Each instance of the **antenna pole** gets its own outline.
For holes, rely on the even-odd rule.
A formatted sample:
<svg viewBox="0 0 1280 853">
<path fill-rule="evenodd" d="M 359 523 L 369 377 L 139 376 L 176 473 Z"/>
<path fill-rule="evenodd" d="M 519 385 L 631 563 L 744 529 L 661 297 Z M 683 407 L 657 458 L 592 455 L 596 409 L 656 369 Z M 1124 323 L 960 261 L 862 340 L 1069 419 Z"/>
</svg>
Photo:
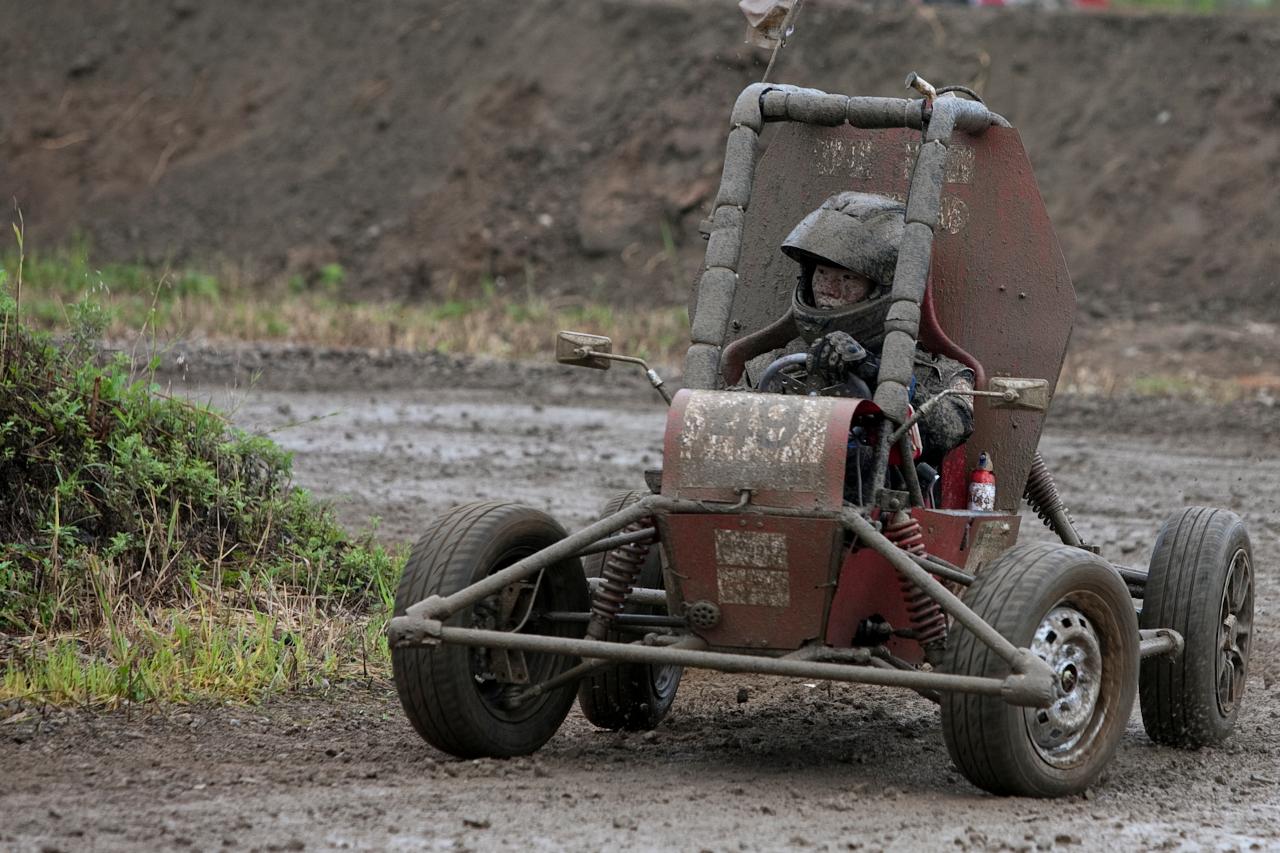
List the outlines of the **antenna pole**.
<svg viewBox="0 0 1280 853">
<path fill-rule="evenodd" d="M 802 5 L 805 0 L 795 0 L 795 4 L 790 8 L 781 26 L 781 33 L 778 42 L 774 47 L 769 62 L 761 79 L 761 83 L 766 83 L 773 69 L 780 50 L 785 46 L 788 37 L 794 29 L 794 22 Z"/>
</svg>

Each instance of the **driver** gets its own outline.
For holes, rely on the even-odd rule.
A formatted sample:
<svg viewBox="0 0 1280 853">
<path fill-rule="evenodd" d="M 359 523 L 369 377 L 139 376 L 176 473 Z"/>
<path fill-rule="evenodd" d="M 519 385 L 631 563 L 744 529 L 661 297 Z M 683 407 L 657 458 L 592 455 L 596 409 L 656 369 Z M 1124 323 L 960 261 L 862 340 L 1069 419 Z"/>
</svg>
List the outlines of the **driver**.
<svg viewBox="0 0 1280 853">
<path fill-rule="evenodd" d="M 889 293 L 904 225 L 905 206 L 891 198 L 867 193 L 845 192 L 829 197 L 794 228 L 780 248 L 801 267 L 790 310 L 775 323 L 728 346 L 723 355 L 723 376 L 728 386 L 740 382 L 747 360 L 782 347 L 799 336 L 808 346 L 805 362 L 807 387 L 824 393 L 871 397 L 878 372 L 878 354 L 885 338 L 884 324 L 890 304 Z M 926 413 L 919 423 L 924 449 L 922 460 L 937 468 L 946 452 L 964 442 L 973 431 L 973 401 L 969 395 L 949 395 Z M 912 404 L 917 408 L 944 389 L 973 390 L 975 372 L 955 360 L 917 348 L 911 390 Z"/>
</svg>

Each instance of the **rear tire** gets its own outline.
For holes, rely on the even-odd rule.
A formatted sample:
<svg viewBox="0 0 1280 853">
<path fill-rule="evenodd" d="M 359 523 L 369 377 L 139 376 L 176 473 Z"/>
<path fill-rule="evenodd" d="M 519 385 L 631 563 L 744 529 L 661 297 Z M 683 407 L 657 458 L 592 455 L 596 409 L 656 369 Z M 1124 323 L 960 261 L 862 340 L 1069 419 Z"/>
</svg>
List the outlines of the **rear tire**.
<svg viewBox="0 0 1280 853">
<path fill-rule="evenodd" d="M 1155 743 L 1193 749 L 1223 741 L 1233 729 L 1244 694 L 1251 646 L 1254 596 L 1251 545 L 1243 522 L 1236 514 L 1226 510 L 1196 507 L 1173 515 L 1165 521 L 1157 537 L 1144 594 L 1141 623 L 1143 629 L 1169 628 L 1178 631 L 1184 639 L 1183 653 L 1175 659 L 1160 657 L 1143 660 L 1140 671 L 1140 700 L 1144 728 Z"/>
<path fill-rule="evenodd" d="M 401 703 L 414 728 L 430 745 L 460 758 L 517 756 L 534 752 L 553 736 L 569 711 L 575 694 L 571 684 L 529 700 L 515 699 L 520 686 L 499 681 L 492 672 L 494 661 L 489 650 L 444 644 L 432 647 L 392 648 L 393 673 Z M 540 511 L 519 504 L 489 502 L 459 506 L 441 517 L 415 545 L 407 562 L 396 594 L 395 615 L 403 615 L 408 607 L 431 595 L 448 596 L 564 538 L 567 534 L 556 521 Z M 526 610 L 586 612 L 588 604 L 587 588 L 579 559 L 572 557 L 546 569 L 535 591 L 532 580 L 516 598 L 507 624 L 502 624 L 501 595 L 495 595 L 446 619 L 447 626 L 510 630 L 514 622 L 537 623 L 537 618 L 520 619 Z M 527 653 L 523 656 L 531 683 L 542 681 L 568 669 L 575 661 L 561 656 Z M 582 638 L 581 624 L 558 625 L 549 635 Z"/>
<path fill-rule="evenodd" d="M 580 683 L 578 691 L 579 705 L 585 717 L 596 726 L 604 729 L 641 731 L 655 728 L 668 714 L 674 701 L 683 671 L 682 667 L 647 664 L 623 663 L 600 670 L 584 678 Z M 638 578 L 639 586 L 646 588 L 664 588 L 659 545 L 651 546 Z M 614 514 L 643 497 L 642 493 L 633 491 L 615 495 L 605 506 L 602 517 Z M 586 577 L 601 577 L 608 552 L 588 556 L 583 560 Z M 666 613 L 664 608 L 630 606 L 625 613 Z M 609 641 L 620 641 L 620 637 L 611 632 Z"/>
<path fill-rule="evenodd" d="M 965 602 L 1003 636 L 1020 648 L 1029 648 L 1052 666 L 1057 678 L 1057 699 L 1048 709 L 1020 708 L 995 697 L 948 692 L 942 696 L 942 726 L 947 748 L 956 766 L 974 784 L 994 794 L 1051 797 L 1080 793 L 1095 782 L 1114 756 L 1133 706 L 1139 655 L 1137 618 L 1125 583 L 1111 565 L 1086 551 L 1055 544 L 1014 546 L 983 569 L 965 596 Z M 948 640 L 943 670 L 956 674 L 1002 678 L 1011 671 L 1007 663 L 957 622 Z"/>
</svg>

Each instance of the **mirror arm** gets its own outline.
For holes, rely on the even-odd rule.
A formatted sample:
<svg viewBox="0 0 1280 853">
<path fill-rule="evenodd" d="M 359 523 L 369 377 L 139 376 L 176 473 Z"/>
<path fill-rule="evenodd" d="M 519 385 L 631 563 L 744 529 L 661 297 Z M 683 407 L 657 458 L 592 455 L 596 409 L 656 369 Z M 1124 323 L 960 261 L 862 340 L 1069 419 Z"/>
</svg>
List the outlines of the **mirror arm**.
<svg viewBox="0 0 1280 853">
<path fill-rule="evenodd" d="M 1018 392 L 1012 389 L 983 391 L 971 389 L 959 389 L 949 388 L 939 392 L 913 411 L 910 417 L 890 435 L 890 443 L 896 443 L 913 426 L 917 423 L 933 408 L 944 399 L 949 396 L 960 396 L 997 398 L 1002 402 L 1011 404 L 1017 402 L 1019 398 Z"/>
<path fill-rule="evenodd" d="M 673 398 L 665 386 L 664 381 L 655 370 L 648 365 L 646 361 L 641 358 L 593 350 L 588 347 L 579 347 L 576 351 L 580 357 L 584 358 L 588 356 L 602 358 L 614 361 L 636 364 L 643 368 L 650 383 L 669 406 Z"/>
</svg>

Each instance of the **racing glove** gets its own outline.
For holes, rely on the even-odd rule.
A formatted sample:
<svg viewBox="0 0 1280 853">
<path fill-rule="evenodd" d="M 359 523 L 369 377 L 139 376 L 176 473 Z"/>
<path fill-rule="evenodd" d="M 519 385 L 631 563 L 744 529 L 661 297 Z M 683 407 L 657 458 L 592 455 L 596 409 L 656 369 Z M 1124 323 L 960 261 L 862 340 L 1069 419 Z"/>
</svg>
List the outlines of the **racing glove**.
<svg viewBox="0 0 1280 853">
<path fill-rule="evenodd" d="M 818 371 L 837 379 L 845 377 L 868 358 L 867 350 L 850 335 L 842 331 L 833 331 L 816 341 L 810 350 L 808 368 L 811 372 Z"/>
</svg>

